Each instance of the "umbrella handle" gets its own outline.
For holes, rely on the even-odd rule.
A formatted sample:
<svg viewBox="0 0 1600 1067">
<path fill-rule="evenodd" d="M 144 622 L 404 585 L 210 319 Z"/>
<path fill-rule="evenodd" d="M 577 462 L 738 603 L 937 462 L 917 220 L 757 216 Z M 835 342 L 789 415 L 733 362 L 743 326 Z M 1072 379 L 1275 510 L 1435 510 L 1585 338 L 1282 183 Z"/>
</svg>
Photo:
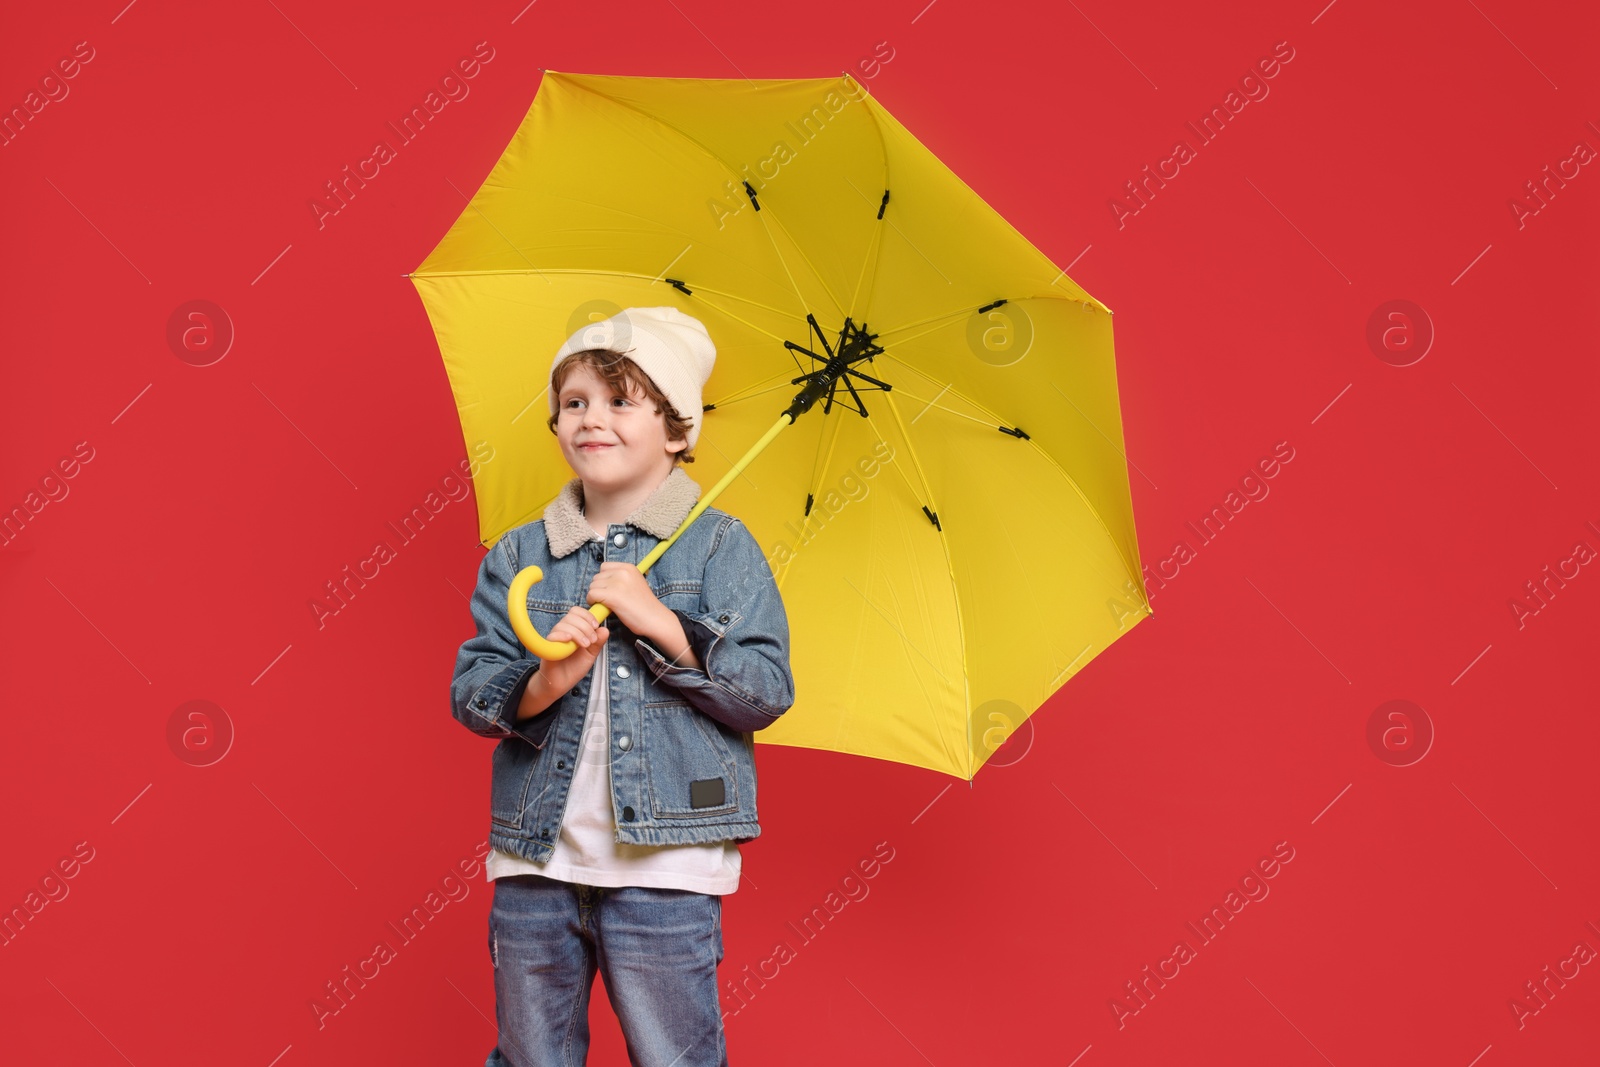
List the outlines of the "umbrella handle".
<svg viewBox="0 0 1600 1067">
<path fill-rule="evenodd" d="M 543 570 L 534 564 L 518 571 L 509 585 L 507 600 L 507 613 L 513 630 L 526 649 L 545 660 L 559 660 L 567 658 L 578 648 L 575 641 L 554 642 L 539 634 L 529 618 L 527 607 L 528 591 L 543 578 Z M 657 544 L 636 566 L 644 575 L 654 563 L 768 444 L 785 428 L 795 420 L 787 411 L 771 427 L 710 491 L 704 494 L 671 537 Z M 598 621 L 604 621 L 612 613 L 605 604 L 594 604 L 587 607 Z"/>
<path fill-rule="evenodd" d="M 524 647 L 542 659 L 551 661 L 565 659 L 577 649 L 577 643 L 571 640 L 558 642 L 552 641 L 538 633 L 529 616 L 527 606 L 528 593 L 532 586 L 542 580 L 543 572 L 539 566 L 527 566 L 515 575 L 509 586 L 507 610 L 511 626 Z M 612 614 L 605 604 L 593 604 L 588 607 L 599 623 Z"/>
</svg>

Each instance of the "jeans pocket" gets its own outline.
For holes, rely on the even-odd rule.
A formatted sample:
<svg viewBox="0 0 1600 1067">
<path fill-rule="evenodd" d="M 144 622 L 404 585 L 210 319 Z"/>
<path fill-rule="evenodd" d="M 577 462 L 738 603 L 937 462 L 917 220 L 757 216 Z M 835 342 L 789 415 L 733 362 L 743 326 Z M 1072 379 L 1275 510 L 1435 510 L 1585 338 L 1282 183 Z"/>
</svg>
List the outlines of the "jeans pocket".
<svg viewBox="0 0 1600 1067">
<path fill-rule="evenodd" d="M 724 949 L 722 925 L 722 897 L 718 895 L 711 895 L 713 910 L 713 921 L 714 943 L 716 955 L 715 962 L 720 965 L 724 957 Z"/>
</svg>

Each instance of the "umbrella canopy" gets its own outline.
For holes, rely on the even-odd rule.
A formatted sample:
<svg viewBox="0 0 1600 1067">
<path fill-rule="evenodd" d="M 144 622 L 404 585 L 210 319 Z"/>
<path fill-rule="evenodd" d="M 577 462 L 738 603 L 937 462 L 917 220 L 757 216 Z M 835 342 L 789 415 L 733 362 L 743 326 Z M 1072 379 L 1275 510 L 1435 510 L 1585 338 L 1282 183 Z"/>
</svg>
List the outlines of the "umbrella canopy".
<svg viewBox="0 0 1600 1067">
<path fill-rule="evenodd" d="M 788 612 L 797 704 L 755 740 L 877 757 L 971 778 L 999 744 L 1069 678 L 1150 612 L 1139 563 L 1122 435 L 1109 309 L 1082 290 L 937 159 L 853 79 L 717 80 L 547 73 L 519 130 L 463 213 L 412 277 L 436 332 L 470 452 L 494 451 L 475 479 L 482 543 L 536 518 L 572 476 L 548 427 L 548 370 L 555 351 L 574 330 L 631 306 L 674 306 L 704 322 L 719 349 L 691 475 L 709 489 L 763 437 L 771 440 L 714 502 L 746 524 L 765 551 Z M 852 372 L 782 434 L 769 432 L 799 390 L 797 378 L 844 354 Z"/>
</svg>

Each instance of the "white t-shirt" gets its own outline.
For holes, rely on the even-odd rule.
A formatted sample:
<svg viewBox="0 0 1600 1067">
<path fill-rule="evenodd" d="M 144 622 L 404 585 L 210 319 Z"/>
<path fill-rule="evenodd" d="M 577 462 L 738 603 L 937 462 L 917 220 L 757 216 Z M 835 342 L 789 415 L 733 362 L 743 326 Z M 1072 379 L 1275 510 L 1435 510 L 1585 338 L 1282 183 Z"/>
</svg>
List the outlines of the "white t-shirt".
<svg viewBox="0 0 1600 1067">
<path fill-rule="evenodd" d="M 635 886 L 682 889 L 716 895 L 732 894 L 738 887 L 742 858 L 737 844 L 731 840 L 709 844 L 643 845 L 617 842 L 610 778 L 609 681 L 606 665 L 608 648 L 602 648 L 590 673 L 591 689 L 578 758 L 558 839 L 550 859 L 542 864 L 494 849 L 486 861 L 488 881 L 507 875 L 537 874 L 567 882 L 606 887 Z M 636 747 L 627 758 L 643 758 Z"/>
</svg>

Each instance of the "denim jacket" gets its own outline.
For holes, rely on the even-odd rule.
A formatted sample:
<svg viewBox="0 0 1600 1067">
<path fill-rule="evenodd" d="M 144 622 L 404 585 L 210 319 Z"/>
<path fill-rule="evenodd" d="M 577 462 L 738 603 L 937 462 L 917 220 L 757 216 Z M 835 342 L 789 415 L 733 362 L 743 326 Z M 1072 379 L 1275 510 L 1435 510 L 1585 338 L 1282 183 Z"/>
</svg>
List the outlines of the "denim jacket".
<svg viewBox="0 0 1600 1067">
<path fill-rule="evenodd" d="M 759 836 L 753 732 L 770 725 L 795 702 L 785 607 L 759 545 L 740 520 L 709 506 L 644 575 L 654 594 L 678 617 L 701 668 L 677 666 L 649 640 L 630 633 L 615 614 L 608 616 L 610 777 L 617 842 L 648 845 L 747 841 Z M 478 632 L 460 647 L 451 684 L 452 716 L 477 735 L 500 739 L 492 755 L 490 845 L 540 863 L 554 851 L 576 765 L 594 670 L 543 712 L 518 722 L 519 699 L 541 660 L 523 647 L 509 625 L 506 608 L 508 584 L 521 567 L 539 565 L 544 577 L 530 589 L 527 604 L 535 629 L 546 635 L 574 604 L 587 606 L 587 588 L 605 560 L 637 564 L 651 549 L 674 533 L 701 496 L 701 487 L 677 466 L 626 522 L 609 525 L 602 541 L 582 513 L 582 481 L 574 477 L 538 519 L 505 534 L 483 559 L 469 607 Z"/>
</svg>

